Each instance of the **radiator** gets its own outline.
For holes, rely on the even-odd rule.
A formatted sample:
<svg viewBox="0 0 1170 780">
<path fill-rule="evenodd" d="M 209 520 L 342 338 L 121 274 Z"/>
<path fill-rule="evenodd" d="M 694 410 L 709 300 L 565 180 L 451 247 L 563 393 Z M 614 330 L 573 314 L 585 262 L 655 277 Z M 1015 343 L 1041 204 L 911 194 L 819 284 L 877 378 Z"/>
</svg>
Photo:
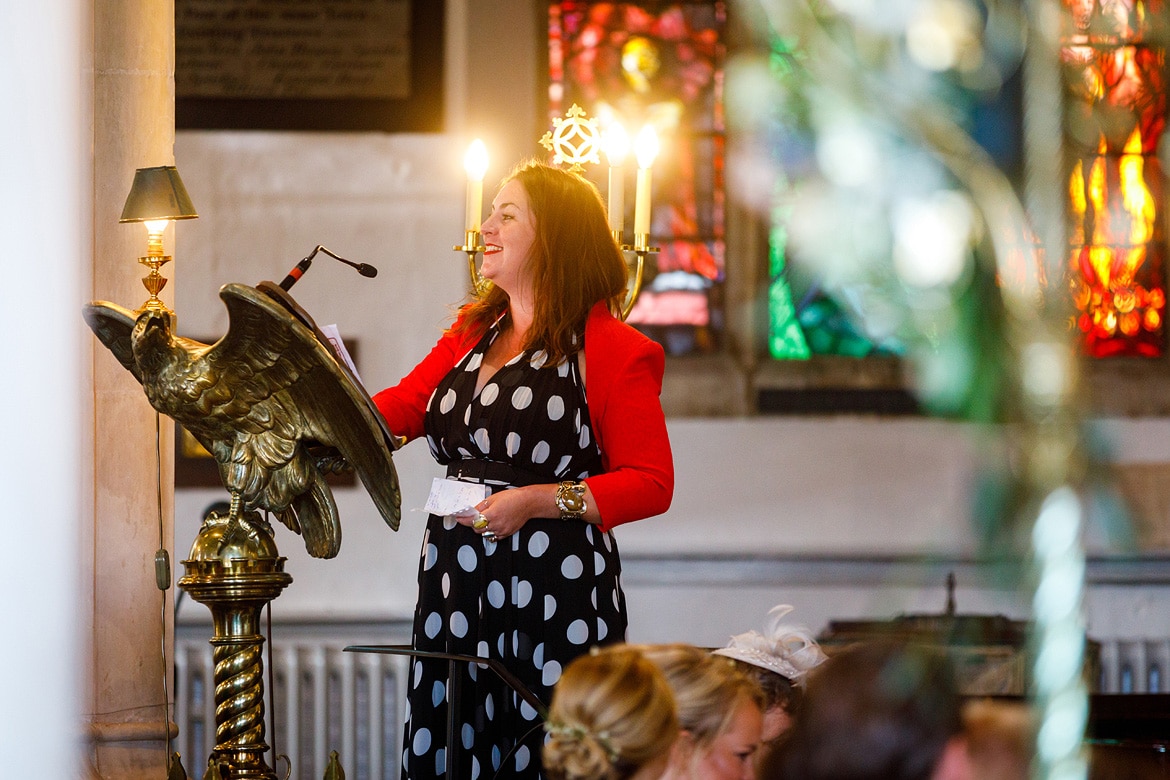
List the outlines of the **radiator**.
<svg viewBox="0 0 1170 780">
<path fill-rule="evenodd" d="M 294 780 L 320 780 L 324 775 L 330 752 L 337 750 L 348 780 L 392 780 L 399 777 L 401 730 L 409 659 L 400 656 L 343 652 L 344 645 L 321 640 L 273 644 L 270 661 L 265 651 L 266 726 L 264 739 L 272 749 L 266 756 L 279 778 Z M 205 763 L 215 745 L 214 668 L 211 645 L 205 640 L 176 640 L 175 651 L 175 719 L 179 729 L 176 745 L 189 776 L 201 778 L 206 768 Z M 289 757 L 274 760 L 273 755 Z"/>
<path fill-rule="evenodd" d="M 1116 639 L 1100 641 L 1100 676 L 1098 682 L 1098 692 L 1115 694 L 1170 693 L 1170 686 L 1167 681 L 1167 674 L 1170 669 L 1170 639 Z"/>
</svg>

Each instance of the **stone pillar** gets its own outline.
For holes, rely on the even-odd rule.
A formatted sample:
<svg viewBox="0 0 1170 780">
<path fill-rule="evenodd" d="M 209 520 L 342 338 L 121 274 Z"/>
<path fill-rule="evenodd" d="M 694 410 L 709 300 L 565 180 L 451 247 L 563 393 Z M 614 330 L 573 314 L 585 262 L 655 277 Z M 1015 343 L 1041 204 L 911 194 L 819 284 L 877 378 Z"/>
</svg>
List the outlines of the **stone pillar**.
<svg viewBox="0 0 1170 780">
<path fill-rule="evenodd" d="M 94 374 L 93 456 L 91 688 L 90 713 L 94 771 L 102 778 L 163 778 L 168 755 L 166 737 L 171 726 L 164 698 L 164 683 L 173 699 L 173 586 L 164 594 L 155 584 L 155 554 L 160 548 L 160 513 L 166 547 L 173 552 L 173 424 L 166 417 L 157 420 L 139 384 L 96 339 L 89 339 Z M 111 301 L 132 309 L 141 306 L 149 295 L 140 280 L 147 270 L 136 261 L 147 250 L 144 226 L 117 222 L 136 168 L 173 164 L 174 122 L 174 9 L 171 1 L 93 0 L 93 281 L 88 299 Z M 166 233 L 165 253 L 175 254 L 174 225 Z M 160 296 L 173 307 L 173 281 Z M 188 767 L 193 776 L 201 776 L 203 767 Z M 173 277 L 173 266 L 164 266 L 164 276 Z M 164 640 L 168 652 L 165 670 L 162 656 Z"/>
</svg>

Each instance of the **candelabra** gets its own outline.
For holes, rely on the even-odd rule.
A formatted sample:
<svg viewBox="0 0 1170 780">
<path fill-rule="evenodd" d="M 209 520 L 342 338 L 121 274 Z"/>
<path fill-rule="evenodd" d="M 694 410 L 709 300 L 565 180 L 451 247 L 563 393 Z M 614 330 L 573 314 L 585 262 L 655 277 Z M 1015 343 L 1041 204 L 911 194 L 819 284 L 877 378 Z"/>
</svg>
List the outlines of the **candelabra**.
<svg viewBox="0 0 1170 780">
<path fill-rule="evenodd" d="M 614 242 L 624 254 L 632 252 L 635 258 L 630 286 L 621 310 L 622 319 L 628 318 L 642 287 L 646 255 L 659 252 L 659 248 L 650 245 L 651 168 L 659 152 L 658 138 L 652 126 L 647 124 L 638 135 L 635 152 L 638 163 L 635 196 L 634 245 L 624 244 L 624 161 L 629 149 L 628 137 L 620 123 L 612 122 L 603 135 L 596 119 L 587 117 L 585 111 L 574 103 L 565 115 L 553 120 L 554 128 L 540 139 L 540 143 L 554 153 L 553 165 L 568 163 L 570 172 L 582 173 L 585 163 L 600 163 L 599 148 L 605 147 L 609 165 L 608 192 L 608 218 Z M 481 244 L 482 184 L 488 164 L 486 146 L 477 138 L 468 148 L 464 161 L 468 179 L 464 242 L 452 250 L 466 253 L 472 293 L 480 297 L 490 288 L 491 282 L 480 275 L 475 257 L 485 249 Z"/>
</svg>

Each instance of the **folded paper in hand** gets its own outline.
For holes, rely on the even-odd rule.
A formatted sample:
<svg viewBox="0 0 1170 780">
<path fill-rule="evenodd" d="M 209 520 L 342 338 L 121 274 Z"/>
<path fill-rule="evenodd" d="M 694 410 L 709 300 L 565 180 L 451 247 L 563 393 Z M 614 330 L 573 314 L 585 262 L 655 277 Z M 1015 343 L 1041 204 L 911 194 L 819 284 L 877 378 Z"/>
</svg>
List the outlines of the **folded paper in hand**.
<svg viewBox="0 0 1170 780">
<path fill-rule="evenodd" d="M 483 484 L 435 477 L 433 481 L 431 491 L 425 506 L 426 511 L 438 515 L 447 515 L 468 514 L 474 511 L 474 507 L 487 497 L 487 486 Z"/>
</svg>

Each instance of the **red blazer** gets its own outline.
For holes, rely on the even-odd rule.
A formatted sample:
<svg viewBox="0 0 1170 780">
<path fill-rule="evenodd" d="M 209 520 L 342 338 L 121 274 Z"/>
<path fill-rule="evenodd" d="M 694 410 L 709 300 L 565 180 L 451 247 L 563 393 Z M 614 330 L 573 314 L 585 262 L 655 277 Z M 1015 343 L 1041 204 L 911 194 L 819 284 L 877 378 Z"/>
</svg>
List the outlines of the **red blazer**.
<svg viewBox="0 0 1170 780">
<path fill-rule="evenodd" d="M 586 396 L 593 433 L 601 452 L 605 471 L 586 480 L 602 519 L 601 528 L 606 531 L 620 524 L 663 513 L 670 506 L 674 483 L 673 461 L 660 398 L 665 359 L 662 347 L 613 316 L 602 301 L 594 306 L 586 322 L 585 339 Z M 397 385 L 381 391 L 372 397 L 392 432 L 411 440 L 422 436 L 426 404 L 440 381 L 474 346 L 480 334 L 446 332 L 427 356 Z"/>
</svg>

